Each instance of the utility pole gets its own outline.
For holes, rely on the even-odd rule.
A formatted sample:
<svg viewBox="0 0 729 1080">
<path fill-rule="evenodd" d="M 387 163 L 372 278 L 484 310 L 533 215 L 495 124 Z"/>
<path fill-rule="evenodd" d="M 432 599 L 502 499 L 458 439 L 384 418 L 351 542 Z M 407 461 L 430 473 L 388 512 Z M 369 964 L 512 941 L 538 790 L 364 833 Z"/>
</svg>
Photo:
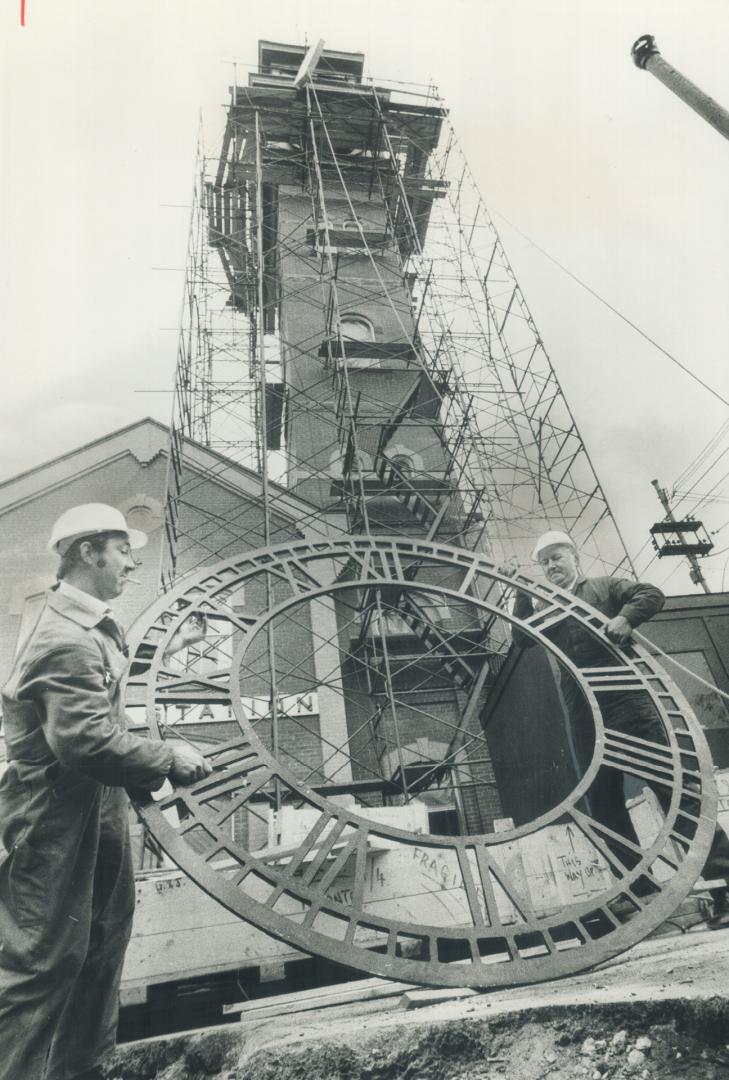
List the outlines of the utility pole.
<svg viewBox="0 0 729 1080">
<path fill-rule="evenodd" d="M 702 523 L 691 519 L 677 520 L 671 508 L 666 490 L 661 487 L 658 480 L 654 479 L 652 483 L 665 510 L 666 520 L 655 525 L 650 529 L 659 558 L 668 555 L 682 555 L 686 557 L 691 567 L 690 576 L 693 583 L 701 586 L 705 593 L 710 593 L 711 591 L 701 569 L 697 556 L 699 554 L 707 554 L 713 546 L 712 541 L 699 539 L 697 533 L 702 527 Z M 659 535 L 673 534 L 678 538 L 674 541 L 669 540 L 661 549 L 654 537 Z M 690 533 L 694 534 L 693 542 L 686 535 Z"/>
</svg>

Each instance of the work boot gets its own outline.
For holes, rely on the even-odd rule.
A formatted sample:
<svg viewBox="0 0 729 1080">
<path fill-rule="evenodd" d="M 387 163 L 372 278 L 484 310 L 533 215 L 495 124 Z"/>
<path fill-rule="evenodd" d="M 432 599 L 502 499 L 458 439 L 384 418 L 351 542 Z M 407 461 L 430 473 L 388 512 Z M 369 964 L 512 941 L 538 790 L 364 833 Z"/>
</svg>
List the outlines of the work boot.
<svg viewBox="0 0 729 1080">
<path fill-rule="evenodd" d="M 706 921 L 709 928 L 715 930 L 729 927 L 729 886 L 721 889 L 711 890 L 712 901 L 711 912 Z"/>
</svg>

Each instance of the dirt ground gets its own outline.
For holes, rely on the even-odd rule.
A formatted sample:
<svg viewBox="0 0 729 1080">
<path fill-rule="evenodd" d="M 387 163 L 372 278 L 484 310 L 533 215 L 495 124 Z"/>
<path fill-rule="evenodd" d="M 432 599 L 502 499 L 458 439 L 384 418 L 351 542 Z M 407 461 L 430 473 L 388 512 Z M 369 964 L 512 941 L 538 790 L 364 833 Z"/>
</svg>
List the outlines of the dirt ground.
<svg viewBox="0 0 729 1080">
<path fill-rule="evenodd" d="M 145 1048 L 140 1047 L 108 1076 L 125 1080 L 338 1080 L 482 1080 L 501 1077 L 511 1080 L 620 1080 L 624 1078 L 702 1080 L 718 1080 L 729 1076 L 729 1007 L 724 1000 L 684 1009 L 662 1003 L 647 1010 L 628 1006 L 611 1006 L 598 1010 L 555 1010 L 553 1016 L 503 1016 L 489 1022 L 465 1019 L 441 1025 L 420 1025 L 414 1030 L 395 1029 L 378 1038 L 370 1037 L 359 1046 L 325 1039 L 277 1049 L 270 1048 L 243 1055 L 236 1034 L 229 1030 L 195 1040 L 176 1039 Z"/>
<path fill-rule="evenodd" d="M 624 1080 L 729 1080 L 729 930 L 645 942 L 614 960 L 581 975 L 535 986 L 481 993 L 405 1012 L 399 997 L 320 1009 L 260 1020 L 250 1016 L 237 1025 L 122 1046 L 107 1074 L 108 1080 L 485 1080 Z"/>
</svg>

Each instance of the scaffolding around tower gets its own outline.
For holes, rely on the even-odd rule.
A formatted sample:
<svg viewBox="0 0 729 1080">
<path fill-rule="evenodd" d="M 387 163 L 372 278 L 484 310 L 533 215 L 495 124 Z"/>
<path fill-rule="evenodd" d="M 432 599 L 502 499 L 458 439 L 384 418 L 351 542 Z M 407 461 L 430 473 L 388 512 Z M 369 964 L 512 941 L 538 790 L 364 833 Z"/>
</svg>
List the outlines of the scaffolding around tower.
<svg viewBox="0 0 729 1080">
<path fill-rule="evenodd" d="M 536 325 L 436 89 L 375 85 L 364 80 L 359 54 L 324 53 L 313 80 L 299 88 L 292 86 L 292 48 L 262 42 L 259 68 L 247 87 L 233 87 L 220 156 L 199 161 L 177 374 L 165 581 L 173 580 L 181 544 L 178 506 L 192 495 L 181 488 L 180 438 L 194 438 L 260 472 L 268 456 L 270 476 L 309 501 L 323 531 L 416 533 L 490 551 L 498 561 L 514 555 L 525 565 L 535 537 L 548 526 L 568 530 L 582 550 L 584 570 L 631 571 L 626 550 Z M 311 332 L 303 335 L 286 323 L 287 308 L 307 317 Z M 381 327 L 365 314 L 374 307 L 386 314 Z"/>
</svg>

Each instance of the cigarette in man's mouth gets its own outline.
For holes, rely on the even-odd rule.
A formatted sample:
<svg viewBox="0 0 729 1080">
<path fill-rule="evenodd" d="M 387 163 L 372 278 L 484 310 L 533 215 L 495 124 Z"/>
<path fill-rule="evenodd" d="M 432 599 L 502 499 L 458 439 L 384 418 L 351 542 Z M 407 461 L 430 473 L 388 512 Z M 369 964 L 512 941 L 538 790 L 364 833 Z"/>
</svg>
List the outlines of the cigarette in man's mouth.
<svg viewBox="0 0 729 1080">
<path fill-rule="evenodd" d="M 135 578 L 133 578 L 129 576 L 127 576 L 125 580 L 135 585 L 140 585 L 143 583 L 142 582 Z"/>
</svg>

